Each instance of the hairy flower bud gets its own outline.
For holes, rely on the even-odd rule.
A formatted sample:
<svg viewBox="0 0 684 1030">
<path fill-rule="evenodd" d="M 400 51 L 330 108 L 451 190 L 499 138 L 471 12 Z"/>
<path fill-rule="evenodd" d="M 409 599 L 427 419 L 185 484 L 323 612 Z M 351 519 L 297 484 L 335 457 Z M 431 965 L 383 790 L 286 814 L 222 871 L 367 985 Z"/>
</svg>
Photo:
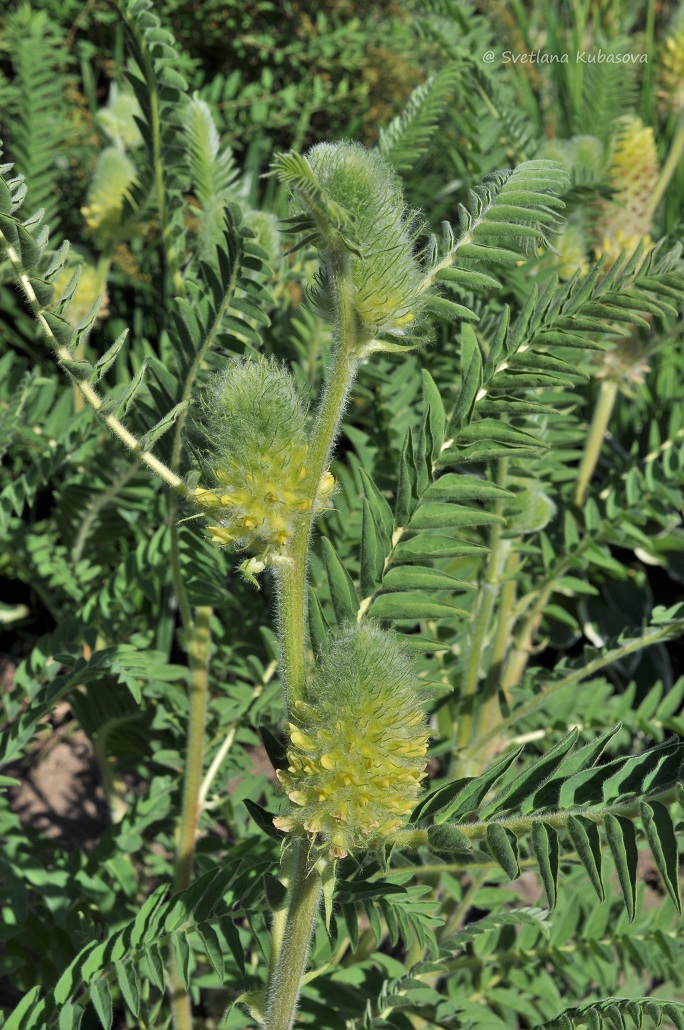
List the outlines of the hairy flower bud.
<svg viewBox="0 0 684 1030">
<path fill-rule="evenodd" d="M 404 654 L 395 635 L 371 624 L 346 627 L 330 644 L 321 658 L 307 701 L 297 703 L 297 724 L 291 722 L 287 769 L 277 774 L 295 808 L 289 813 L 274 820 L 276 827 L 301 835 L 308 832 L 336 858 L 357 850 L 379 847 L 403 825 L 417 802 L 425 767 L 429 734 L 425 721 L 425 713 L 410 659 Z"/>
<path fill-rule="evenodd" d="M 242 567 L 248 576 L 263 570 L 267 564 L 285 558 L 288 545 L 302 517 L 329 507 L 334 481 L 331 473 L 325 472 L 313 502 L 305 482 L 309 446 L 306 428 L 306 411 L 291 375 L 274 360 L 261 357 L 257 359 L 234 359 L 204 399 L 204 436 L 211 449 L 204 452 L 201 461 L 206 480 L 211 487 L 195 489 L 195 499 L 211 518 L 210 532 L 215 543 L 254 551 L 256 556 Z"/>
<path fill-rule="evenodd" d="M 391 166 L 380 154 L 353 143 L 324 143 L 316 146 L 304 157 L 294 154 L 281 155 L 274 163 L 281 179 L 290 186 L 301 213 L 293 219 L 297 228 L 311 230 L 311 237 L 325 253 L 348 255 L 351 263 L 355 306 L 364 334 L 369 338 L 388 333 L 397 336 L 404 335 L 410 325 L 412 331 L 423 307 L 424 277 L 414 251 L 418 229 L 415 214 L 406 210 L 400 179 Z"/>
</svg>

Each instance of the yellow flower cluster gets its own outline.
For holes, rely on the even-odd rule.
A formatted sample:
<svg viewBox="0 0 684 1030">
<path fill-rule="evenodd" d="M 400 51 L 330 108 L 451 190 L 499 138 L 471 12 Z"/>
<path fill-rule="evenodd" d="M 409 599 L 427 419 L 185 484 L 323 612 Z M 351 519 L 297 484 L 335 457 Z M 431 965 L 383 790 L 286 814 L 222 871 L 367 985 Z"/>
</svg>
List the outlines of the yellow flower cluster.
<svg viewBox="0 0 684 1030">
<path fill-rule="evenodd" d="M 134 165 L 125 153 L 116 147 L 108 147 L 100 153 L 93 177 L 89 187 L 86 205 L 80 210 L 88 226 L 95 234 L 103 240 L 117 239 L 121 235 L 124 206 L 136 181 L 136 173 Z"/>
<path fill-rule="evenodd" d="M 221 470 L 216 474 L 225 492 L 197 488 L 194 494 L 196 502 L 212 515 L 220 517 L 219 524 L 208 527 L 213 541 L 219 545 L 230 545 L 240 550 L 261 550 L 264 563 L 261 568 L 251 567 L 250 571 L 262 571 L 267 558 L 283 554 L 297 527 L 298 516 L 313 509 L 317 512 L 329 507 L 335 484 L 332 474 L 328 472 L 323 476 L 314 501 L 303 491 L 303 481 L 306 475 L 307 446 L 281 455 L 265 452 L 258 455 L 252 472 L 239 468 Z"/>
<path fill-rule="evenodd" d="M 608 173 L 608 182 L 613 191 L 612 199 L 604 202 L 596 227 L 598 241 L 597 256 L 607 255 L 611 258 L 616 259 L 622 250 L 632 253 L 643 239 L 646 251 L 654 246 L 649 236 L 652 224 L 652 196 L 658 177 L 658 166 L 656 146 L 652 127 L 645 127 L 637 116 L 628 116 L 622 120 L 613 148 Z"/>
<path fill-rule="evenodd" d="M 280 770 L 277 775 L 295 809 L 274 819 L 275 826 L 285 831 L 311 835 L 334 857 L 344 857 L 355 850 L 380 847 L 403 825 L 418 801 L 425 769 L 429 733 L 421 700 L 414 686 L 412 668 L 393 635 L 371 625 L 345 629 L 322 659 L 311 701 L 296 703 L 298 723 L 291 723 L 287 770 Z"/>
<path fill-rule="evenodd" d="M 201 456 L 204 481 L 209 488 L 201 487 L 194 490 L 194 499 L 211 519 L 210 533 L 215 544 L 251 551 L 254 557 L 240 567 L 249 579 L 271 563 L 286 559 L 288 547 L 298 525 L 330 506 L 335 483 L 332 475 L 325 471 L 315 491 L 307 475 L 310 447 L 306 424 L 306 411 L 292 377 L 277 361 L 262 357 L 232 360 L 205 397 L 203 433 L 209 446 Z"/>
<path fill-rule="evenodd" d="M 672 32 L 665 40 L 661 48 L 659 56 L 658 74 L 659 96 L 666 110 L 678 114 L 684 107 L 684 18 L 680 17 L 674 27 Z"/>
</svg>

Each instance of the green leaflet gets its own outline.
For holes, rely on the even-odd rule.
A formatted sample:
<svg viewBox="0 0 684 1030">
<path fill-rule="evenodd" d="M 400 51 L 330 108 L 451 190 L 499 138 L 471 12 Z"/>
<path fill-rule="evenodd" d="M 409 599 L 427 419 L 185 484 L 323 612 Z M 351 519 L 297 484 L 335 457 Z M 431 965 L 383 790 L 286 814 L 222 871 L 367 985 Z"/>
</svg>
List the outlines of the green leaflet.
<svg viewBox="0 0 684 1030">
<path fill-rule="evenodd" d="M 677 910 L 681 915 L 681 902 L 678 866 L 678 847 L 671 816 L 667 808 L 657 800 L 642 802 L 640 806 L 641 818 L 651 851 L 665 886 Z"/>
<path fill-rule="evenodd" d="M 474 331 L 470 326 L 463 324 L 461 332 L 461 346 L 462 380 L 459 395 L 449 424 L 450 432 L 461 429 L 470 419 L 477 394 L 482 384 L 482 361 L 476 336 Z"/>
<path fill-rule="evenodd" d="M 447 788 L 442 788 L 438 794 L 440 801 L 443 797 L 447 804 L 446 809 L 440 813 L 440 817 L 436 821 L 442 823 L 449 819 L 455 820 L 477 810 L 495 783 L 502 778 L 521 753 L 523 748 L 519 748 L 488 769 L 486 773 L 479 777 L 462 781 L 463 787 L 453 798 L 452 785 Z M 437 798 L 435 796 L 429 810 L 435 811 Z"/>
<path fill-rule="evenodd" d="M 135 968 L 131 962 L 125 962 L 115 961 L 114 965 L 119 986 L 127 1005 L 134 1015 L 138 1015 L 140 1007 L 140 992 L 138 978 Z"/>
<path fill-rule="evenodd" d="M 512 492 L 502 488 L 487 480 L 466 474 L 446 473 L 438 478 L 429 486 L 424 495 L 425 500 L 453 501 L 459 503 L 471 501 L 495 501 L 513 496 Z"/>
<path fill-rule="evenodd" d="M 493 856 L 511 880 L 515 879 L 520 875 L 519 856 L 516 836 L 499 823 L 494 822 L 487 825 L 486 834 L 486 841 L 489 849 Z"/>
<path fill-rule="evenodd" d="M 355 621 L 358 608 L 358 597 L 352 579 L 328 539 L 323 537 L 322 544 L 326 571 L 333 607 L 337 621 L 340 626 L 346 622 Z"/>
<path fill-rule="evenodd" d="M 433 529 L 437 530 L 450 529 L 459 529 L 471 526 L 488 525 L 496 522 L 504 524 L 506 520 L 497 514 L 455 504 L 448 504 L 434 501 L 421 504 L 413 516 L 409 525 L 411 530 Z"/>
<path fill-rule="evenodd" d="M 646 1029 L 649 1025 L 655 1028 L 664 1025 L 662 1020 L 670 1020 L 677 1030 L 684 1026 L 684 1006 L 676 1002 L 662 1001 L 651 998 L 631 998 L 611 997 L 598 1002 L 592 1002 L 575 1008 L 567 1009 L 560 1015 L 553 1019 L 537 1025 L 533 1030 L 576 1030 L 588 1026 L 593 1030 L 612 1030 L 629 1026 L 623 1017 L 627 1016 L 636 1030 Z"/>
<path fill-rule="evenodd" d="M 532 830 L 532 840 L 535 856 L 540 872 L 549 908 L 554 910 L 557 900 L 557 892 L 559 865 L 559 852 L 558 835 L 555 829 L 540 821 L 535 821 Z"/>
<path fill-rule="evenodd" d="M 367 499 L 363 497 L 363 516 L 360 555 L 360 582 L 362 597 L 368 597 L 373 593 L 381 580 L 385 561 L 386 549 L 383 545 L 383 540 L 375 517 Z"/>
<path fill-rule="evenodd" d="M 627 819 L 609 814 L 606 818 L 606 833 L 611 852 L 613 856 L 630 920 L 634 919 L 635 914 L 638 853 L 636 843 L 636 835 L 633 823 Z"/>
<path fill-rule="evenodd" d="M 597 826 L 592 822 L 580 816 L 571 815 L 568 820 L 568 830 L 579 857 L 601 902 L 605 896 L 601 874 L 602 861 L 601 854 L 601 848 Z"/>
<path fill-rule="evenodd" d="M 484 818 L 489 818 L 507 811 L 513 811 L 553 774 L 563 764 L 566 754 L 573 748 L 578 736 L 578 731 L 574 730 L 564 738 L 544 756 L 523 772 L 508 786 L 503 789 L 483 810 L 482 814 Z"/>
<path fill-rule="evenodd" d="M 93 982 L 90 987 L 90 996 L 92 1004 L 96 1011 L 104 1030 L 110 1030 L 113 1020 L 113 1007 L 111 993 L 109 986 L 106 980 L 102 979 Z"/>
<path fill-rule="evenodd" d="M 384 576 L 382 582 L 382 591 L 423 589 L 433 590 L 469 591 L 473 589 L 474 584 L 463 581 L 451 575 L 429 567 L 425 567 L 405 565 L 406 566 L 391 566 Z"/>
<path fill-rule="evenodd" d="M 477 920 L 448 938 L 449 948 L 454 950 L 464 948 L 469 943 L 488 931 L 507 925 L 516 925 L 527 923 L 540 931 L 547 940 L 549 936 L 548 911 L 542 908 L 526 907 L 517 907 L 513 910 L 498 912 Z"/>
<path fill-rule="evenodd" d="M 377 595 L 372 602 L 369 612 L 376 618 L 383 619 L 417 621 L 423 619 L 432 619 L 464 617 L 468 615 L 467 611 L 448 602 L 427 598 L 420 592 L 398 591 L 396 592 Z"/>
</svg>

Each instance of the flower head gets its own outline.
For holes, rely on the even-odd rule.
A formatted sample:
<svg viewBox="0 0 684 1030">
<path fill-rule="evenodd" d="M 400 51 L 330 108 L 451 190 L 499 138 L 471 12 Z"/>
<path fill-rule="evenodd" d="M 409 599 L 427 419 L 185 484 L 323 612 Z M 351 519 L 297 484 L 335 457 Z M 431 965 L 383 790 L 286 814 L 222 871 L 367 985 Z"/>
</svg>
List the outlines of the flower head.
<svg viewBox="0 0 684 1030">
<path fill-rule="evenodd" d="M 100 153 L 88 191 L 86 204 L 81 211 L 89 227 L 96 236 L 104 241 L 118 238 L 131 234 L 122 226 L 124 207 L 137 180 L 135 168 L 129 157 L 122 150 L 115 146 L 110 146 Z"/>
<path fill-rule="evenodd" d="M 680 11 L 674 22 L 671 31 L 664 41 L 660 49 L 657 71 L 658 75 L 659 95 L 665 109 L 675 114 L 679 113 L 684 107 L 684 12 Z"/>
<path fill-rule="evenodd" d="M 412 664 L 401 649 L 396 636 L 371 624 L 344 628 L 321 657 L 308 700 L 297 704 L 297 723 L 291 723 L 287 771 L 281 770 L 278 776 L 294 806 L 291 812 L 274 820 L 277 827 L 300 835 L 308 833 L 338 858 L 356 850 L 378 847 L 402 826 L 416 804 L 424 775 L 429 734 Z"/>
<path fill-rule="evenodd" d="M 644 126 L 639 118 L 630 116 L 622 119 L 613 146 L 608 172 L 608 181 L 613 191 L 612 199 L 604 202 L 596 227 L 598 241 L 597 256 L 605 254 L 616 259 L 623 249 L 632 254 L 642 239 L 645 243 L 645 250 L 651 249 L 652 244 L 649 235 L 652 223 L 652 196 L 658 177 L 657 152 L 652 128 Z"/>
<path fill-rule="evenodd" d="M 309 231 L 309 238 L 328 256 L 345 255 L 351 263 L 355 307 L 363 335 L 368 339 L 384 334 L 403 336 L 409 328 L 414 331 L 423 307 L 424 277 L 415 252 L 415 242 L 420 228 L 414 212 L 406 210 L 400 179 L 389 163 L 378 153 L 355 143 L 323 143 L 312 148 L 305 157 L 295 154 L 281 155 L 274 164 L 279 175 L 292 189 L 294 204 L 298 212 L 292 220 L 296 229 Z M 323 273 L 319 283 L 319 300 L 325 304 L 325 293 L 330 284 Z"/>
<path fill-rule="evenodd" d="M 329 507 L 334 485 L 333 476 L 326 471 L 313 500 L 306 480 L 309 445 L 306 427 L 306 411 L 291 375 L 273 359 L 260 357 L 256 359 L 234 359 L 223 374 L 217 378 L 204 401 L 203 434 L 208 445 L 200 458 L 205 478 L 211 487 L 195 489 L 195 499 L 211 519 L 210 533 L 216 543 L 254 552 L 255 556 L 242 570 L 250 577 L 272 563 L 286 558 L 288 546 L 302 517 Z"/>
</svg>

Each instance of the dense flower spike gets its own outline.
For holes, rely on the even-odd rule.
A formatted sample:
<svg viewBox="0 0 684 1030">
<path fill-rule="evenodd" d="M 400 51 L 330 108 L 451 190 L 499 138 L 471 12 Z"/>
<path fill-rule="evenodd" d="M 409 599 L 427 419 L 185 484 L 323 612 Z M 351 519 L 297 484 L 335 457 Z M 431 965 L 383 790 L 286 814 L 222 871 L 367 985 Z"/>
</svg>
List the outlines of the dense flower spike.
<svg viewBox="0 0 684 1030">
<path fill-rule="evenodd" d="M 127 234 L 122 225 L 124 207 L 137 180 L 134 165 L 125 153 L 117 147 L 112 146 L 103 150 L 99 156 L 88 192 L 86 205 L 80 210 L 91 230 L 103 240 L 116 239 Z"/>
<path fill-rule="evenodd" d="M 309 445 L 306 429 L 306 411 L 291 375 L 274 360 L 261 357 L 257 359 L 235 359 L 217 380 L 204 402 L 204 432 L 213 449 L 202 454 L 202 466 L 210 489 L 196 488 L 195 500 L 212 518 L 211 535 L 216 544 L 255 551 L 255 557 L 243 565 L 243 571 L 249 575 L 262 571 L 267 564 L 286 558 L 287 548 L 302 515 L 329 507 L 334 481 L 329 472 L 323 475 L 316 498 L 312 501 L 304 486 Z"/>
<path fill-rule="evenodd" d="M 680 11 L 676 18 L 671 31 L 665 40 L 660 50 L 658 66 L 658 76 L 659 96 L 665 109 L 675 114 L 680 113 L 684 108 L 684 11 Z"/>
<path fill-rule="evenodd" d="M 295 154 L 283 155 L 274 163 L 281 179 L 289 185 L 302 210 L 302 215 L 295 217 L 296 228 L 310 230 L 310 239 L 329 255 L 349 254 L 352 265 L 355 308 L 365 337 L 369 339 L 384 334 L 403 336 L 409 327 L 414 331 L 422 306 L 424 277 L 414 251 L 414 245 L 419 228 L 414 214 L 406 210 L 400 180 L 390 165 L 380 154 L 353 143 L 326 143 L 315 146 L 305 158 Z"/>
<path fill-rule="evenodd" d="M 652 196 L 658 177 L 657 151 L 652 128 L 644 126 L 638 117 L 630 116 L 622 119 L 614 144 L 608 171 L 608 182 L 614 192 L 611 200 L 604 202 L 597 226 L 597 257 L 605 254 L 615 259 L 623 249 L 632 254 L 643 238 L 646 250 L 651 248 L 650 233 L 652 222 Z"/>
<path fill-rule="evenodd" d="M 306 832 L 323 843 L 333 857 L 342 857 L 355 850 L 379 847 L 401 827 L 416 804 L 425 767 L 429 733 L 411 662 L 401 649 L 396 636 L 373 625 L 346 627 L 331 643 L 321 659 L 307 702 L 297 703 L 297 724 L 291 723 L 287 771 L 281 770 L 278 776 L 295 808 L 292 812 L 276 818 L 275 826 L 299 835 Z"/>
</svg>

